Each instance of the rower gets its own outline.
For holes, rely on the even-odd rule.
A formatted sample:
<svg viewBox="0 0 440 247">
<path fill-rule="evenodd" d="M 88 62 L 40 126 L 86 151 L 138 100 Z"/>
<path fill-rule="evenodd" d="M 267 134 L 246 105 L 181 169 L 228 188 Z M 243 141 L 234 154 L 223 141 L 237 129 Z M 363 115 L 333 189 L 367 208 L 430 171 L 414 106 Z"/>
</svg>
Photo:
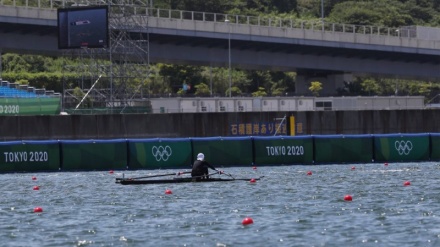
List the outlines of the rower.
<svg viewBox="0 0 440 247">
<path fill-rule="evenodd" d="M 220 175 L 222 172 L 218 170 L 213 166 L 206 161 L 203 153 L 199 153 L 197 156 L 197 158 L 192 167 L 192 170 L 191 175 L 194 180 L 195 178 L 195 181 L 199 181 L 203 179 L 209 179 L 209 175 L 208 168 L 217 171 Z"/>
</svg>

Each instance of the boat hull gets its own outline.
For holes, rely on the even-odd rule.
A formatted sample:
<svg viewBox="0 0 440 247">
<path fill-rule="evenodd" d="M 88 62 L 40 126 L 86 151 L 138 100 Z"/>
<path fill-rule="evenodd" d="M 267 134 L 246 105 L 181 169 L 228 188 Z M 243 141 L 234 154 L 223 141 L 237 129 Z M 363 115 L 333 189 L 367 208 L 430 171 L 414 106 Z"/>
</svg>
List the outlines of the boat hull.
<svg viewBox="0 0 440 247">
<path fill-rule="evenodd" d="M 157 184 L 176 183 L 188 183 L 195 182 L 193 183 L 210 182 L 224 182 L 235 181 L 236 179 L 213 178 L 201 180 L 195 180 L 192 178 L 177 178 L 173 179 L 153 179 L 149 180 L 125 179 L 117 179 L 116 182 L 122 185 L 129 185 L 150 184 Z"/>
</svg>

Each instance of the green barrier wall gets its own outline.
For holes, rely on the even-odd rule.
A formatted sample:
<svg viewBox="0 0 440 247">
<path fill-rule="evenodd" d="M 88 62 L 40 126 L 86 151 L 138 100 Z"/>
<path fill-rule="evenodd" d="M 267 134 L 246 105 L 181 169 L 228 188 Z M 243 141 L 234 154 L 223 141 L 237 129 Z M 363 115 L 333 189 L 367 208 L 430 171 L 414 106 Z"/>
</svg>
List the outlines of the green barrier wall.
<svg viewBox="0 0 440 247">
<path fill-rule="evenodd" d="M 0 153 L 2 156 L 0 160 L 0 172 L 20 172 L 43 171 L 59 171 L 60 162 L 60 146 L 58 141 L 15 141 L 11 142 L 0 142 Z"/>
<path fill-rule="evenodd" d="M 306 137 L 253 137 L 254 147 L 254 154 L 255 164 L 261 165 L 304 164 L 309 164 L 313 163 L 313 139 L 310 135 Z"/>
<path fill-rule="evenodd" d="M 386 135 L 375 135 L 374 138 L 375 157 L 375 161 L 380 162 L 399 162 L 420 161 L 429 160 L 429 134 L 407 134 L 403 135 L 397 134 L 388 134 Z"/>
<path fill-rule="evenodd" d="M 373 158 L 373 139 L 371 135 L 327 135 L 325 136 L 315 136 L 314 141 L 315 163 L 363 163 L 372 162 Z"/>
<path fill-rule="evenodd" d="M 369 162 L 373 159 L 377 162 L 408 162 L 417 161 L 440 160 L 440 134 L 388 134 L 386 135 L 331 135 L 327 136 L 275 137 L 181 138 L 115 140 L 75 140 L 53 141 L 20 141 L 0 142 L 0 172 L 24 172 L 70 170 L 94 170 L 117 169 L 153 169 L 184 168 L 189 170 L 198 152 L 204 153 L 207 161 L 218 167 L 224 166 L 247 165 L 257 164 L 262 165 L 300 164 L 321 163 L 364 163 Z"/>
<path fill-rule="evenodd" d="M 156 138 L 154 139 L 128 140 L 129 156 L 129 163 L 128 167 L 131 169 L 135 169 L 176 168 L 180 168 L 191 169 L 191 140 L 187 138 L 167 139 L 162 139 Z"/>
<path fill-rule="evenodd" d="M 430 154 L 431 160 L 436 160 L 436 161 L 440 160 L 440 134 L 430 134 L 431 145 L 431 156 Z"/>
<path fill-rule="evenodd" d="M 206 160 L 213 165 L 217 167 L 221 166 L 248 165 L 253 165 L 252 137 L 234 137 L 226 138 L 216 137 L 214 138 L 192 138 L 193 151 L 193 160 L 195 160 L 198 153 L 204 153 Z"/>
<path fill-rule="evenodd" d="M 45 97 L 27 98 L 16 97 L 12 98 L 0 98 L 0 115 L 58 115 L 60 112 L 60 97 Z"/>
<path fill-rule="evenodd" d="M 61 141 L 62 155 L 62 170 L 94 170 L 117 169 L 126 169 L 127 165 L 127 140 L 77 140 L 79 141 L 73 140 L 71 141 Z"/>
</svg>

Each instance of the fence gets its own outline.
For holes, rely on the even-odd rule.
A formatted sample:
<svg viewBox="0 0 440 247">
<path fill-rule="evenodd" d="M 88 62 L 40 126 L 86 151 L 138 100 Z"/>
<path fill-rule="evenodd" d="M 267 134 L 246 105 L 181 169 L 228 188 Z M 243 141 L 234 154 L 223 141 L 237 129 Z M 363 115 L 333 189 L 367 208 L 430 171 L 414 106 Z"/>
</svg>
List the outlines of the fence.
<svg viewBox="0 0 440 247">
<path fill-rule="evenodd" d="M 319 20 L 306 20 L 287 18 L 256 16 L 230 15 L 219 13 L 215 13 L 191 11 L 153 8 L 148 8 L 150 1 L 126 1 L 127 8 L 124 10 L 134 15 L 146 15 L 159 18 L 165 18 L 209 22 L 220 22 L 225 23 L 226 21 L 231 24 L 240 24 L 252 26 L 298 29 L 327 32 L 333 32 L 357 34 L 364 34 L 374 36 L 392 36 L 408 38 L 417 38 L 417 32 L 411 31 L 413 27 L 406 27 L 398 28 L 394 27 L 374 26 L 357 25 L 340 23 L 332 23 Z M 88 6 L 99 5 L 119 6 L 121 4 L 117 1 L 107 0 L 92 0 L 84 1 L 62 0 L 30 0 L 22 1 L 14 0 L 10 1 L 0 0 L 0 5 L 54 9 L 62 7 Z M 432 29 L 428 32 L 434 32 L 436 37 L 440 33 L 438 29 Z"/>
<path fill-rule="evenodd" d="M 389 162 L 402 162 L 440 160 L 440 134 L 420 133 L 416 134 L 358 135 L 326 135 L 291 137 L 287 136 L 275 137 L 234 137 L 186 138 L 115 139 L 111 140 L 73 140 L 51 141 L 24 141 L 0 142 L 0 152 L 3 156 L 0 160 L 0 172 L 69 171 L 85 170 L 126 169 L 167 169 L 171 168 L 190 169 L 192 163 L 198 152 L 203 152 L 209 161 L 218 167 L 243 166 L 300 165 L 354 163 Z"/>
</svg>

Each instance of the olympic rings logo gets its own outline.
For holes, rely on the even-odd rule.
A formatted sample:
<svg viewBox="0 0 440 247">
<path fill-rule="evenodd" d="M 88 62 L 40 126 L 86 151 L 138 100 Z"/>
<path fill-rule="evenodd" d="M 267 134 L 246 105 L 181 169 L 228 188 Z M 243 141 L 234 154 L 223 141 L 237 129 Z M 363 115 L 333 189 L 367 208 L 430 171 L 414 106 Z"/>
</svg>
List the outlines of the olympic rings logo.
<svg viewBox="0 0 440 247">
<path fill-rule="evenodd" d="M 152 153 L 156 160 L 157 161 L 167 161 L 172 154 L 172 150 L 168 145 L 164 147 L 162 146 L 157 146 L 159 147 L 153 146 L 152 149 Z"/>
<path fill-rule="evenodd" d="M 408 155 L 413 148 L 413 145 L 411 141 L 406 141 L 402 140 L 400 141 L 396 141 L 395 143 L 395 147 L 399 154 L 400 155 L 404 155 L 402 154 Z"/>
</svg>

